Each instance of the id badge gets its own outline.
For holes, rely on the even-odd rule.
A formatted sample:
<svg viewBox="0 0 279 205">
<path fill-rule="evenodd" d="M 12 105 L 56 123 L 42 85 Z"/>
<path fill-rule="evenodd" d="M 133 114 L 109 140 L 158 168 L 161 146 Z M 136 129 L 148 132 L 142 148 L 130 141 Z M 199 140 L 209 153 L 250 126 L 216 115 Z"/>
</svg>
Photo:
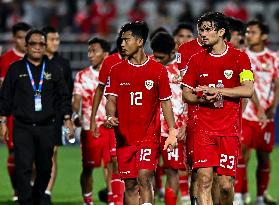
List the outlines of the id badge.
<svg viewBox="0 0 279 205">
<path fill-rule="evenodd" d="M 42 110 L 41 95 L 36 95 L 35 97 L 34 95 L 35 105 L 35 111 L 37 112 L 42 111 Z"/>
</svg>

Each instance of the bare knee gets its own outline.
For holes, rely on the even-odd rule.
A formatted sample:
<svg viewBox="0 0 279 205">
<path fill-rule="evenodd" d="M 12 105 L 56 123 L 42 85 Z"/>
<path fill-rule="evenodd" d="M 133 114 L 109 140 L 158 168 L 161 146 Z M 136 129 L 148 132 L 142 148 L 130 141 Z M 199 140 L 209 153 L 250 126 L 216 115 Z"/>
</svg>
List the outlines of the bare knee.
<svg viewBox="0 0 279 205">
<path fill-rule="evenodd" d="M 213 177 L 213 173 L 210 169 L 206 168 L 200 168 L 197 173 L 198 173 L 197 176 L 197 181 L 199 189 L 201 189 L 206 190 L 211 189 L 212 185 Z"/>
<path fill-rule="evenodd" d="M 220 191 L 223 195 L 227 195 L 231 193 L 233 190 L 233 178 L 228 176 L 221 176 L 219 179 L 219 183 Z"/>
<path fill-rule="evenodd" d="M 125 181 L 125 194 L 129 195 L 127 196 L 138 195 L 138 187 L 139 189 L 137 181 L 133 179 L 128 179 L 126 180 Z"/>
</svg>

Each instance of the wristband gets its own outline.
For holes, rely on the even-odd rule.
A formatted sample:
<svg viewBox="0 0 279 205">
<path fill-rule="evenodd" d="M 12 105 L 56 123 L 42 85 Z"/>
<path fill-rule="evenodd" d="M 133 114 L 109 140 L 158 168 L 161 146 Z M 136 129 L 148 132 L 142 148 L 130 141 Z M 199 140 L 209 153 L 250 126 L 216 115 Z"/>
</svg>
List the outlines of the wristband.
<svg viewBox="0 0 279 205">
<path fill-rule="evenodd" d="M 64 121 L 71 120 L 71 117 L 69 116 L 64 116 Z"/>
<path fill-rule="evenodd" d="M 72 116 L 72 119 L 75 120 L 78 118 L 79 118 L 79 114 L 75 112 L 74 112 Z"/>
</svg>

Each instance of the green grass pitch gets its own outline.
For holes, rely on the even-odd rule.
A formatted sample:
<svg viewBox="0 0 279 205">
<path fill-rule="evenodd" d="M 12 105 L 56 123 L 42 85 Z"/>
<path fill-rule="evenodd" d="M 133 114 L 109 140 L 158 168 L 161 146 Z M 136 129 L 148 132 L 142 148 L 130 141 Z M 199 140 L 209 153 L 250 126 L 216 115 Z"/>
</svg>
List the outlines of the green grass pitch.
<svg viewBox="0 0 279 205">
<path fill-rule="evenodd" d="M 58 151 L 58 174 L 55 186 L 53 191 L 52 198 L 55 205 L 82 205 L 82 200 L 79 182 L 79 178 L 81 170 L 81 161 L 80 148 L 77 146 L 73 147 L 60 147 Z M 0 147 L 0 205 L 8 205 L 13 204 L 11 201 L 12 194 L 10 182 L 8 177 L 6 165 L 7 153 L 7 149 L 3 144 Z M 279 162 L 278 164 L 279 156 L 279 147 L 276 147 L 272 155 L 272 174 L 269 187 L 269 192 L 275 197 L 279 198 Z M 99 205 L 104 204 L 98 201 L 97 192 L 106 186 L 103 179 L 103 173 L 102 169 L 96 169 L 94 172 L 94 204 Z M 249 166 L 249 185 L 250 191 L 252 195 L 253 201 L 255 198 L 255 172 L 256 162 L 254 153 L 253 152 Z M 156 204 L 162 204 L 161 202 Z"/>
</svg>

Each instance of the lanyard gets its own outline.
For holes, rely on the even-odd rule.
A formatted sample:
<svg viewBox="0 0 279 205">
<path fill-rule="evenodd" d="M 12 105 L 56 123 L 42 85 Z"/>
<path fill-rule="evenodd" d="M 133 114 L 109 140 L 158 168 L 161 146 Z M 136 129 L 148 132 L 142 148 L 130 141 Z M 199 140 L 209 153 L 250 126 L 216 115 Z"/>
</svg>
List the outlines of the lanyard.
<svg viewBox="0 0 279 205">
<path fill-rule="evenodd" d="M 33 90 L 35 93 L 35 95 L 37 95 L 41 93 L 42 91 L 43 77 L 45 69 L 45 62 L 43 62 L 42 69 L 41 73 L 40 78 L 38 89 L 36 87 L 35 83 L 30 67 L 28 62 L 26 62 L 26 66 L 29 76 Z"/>
</svg>

